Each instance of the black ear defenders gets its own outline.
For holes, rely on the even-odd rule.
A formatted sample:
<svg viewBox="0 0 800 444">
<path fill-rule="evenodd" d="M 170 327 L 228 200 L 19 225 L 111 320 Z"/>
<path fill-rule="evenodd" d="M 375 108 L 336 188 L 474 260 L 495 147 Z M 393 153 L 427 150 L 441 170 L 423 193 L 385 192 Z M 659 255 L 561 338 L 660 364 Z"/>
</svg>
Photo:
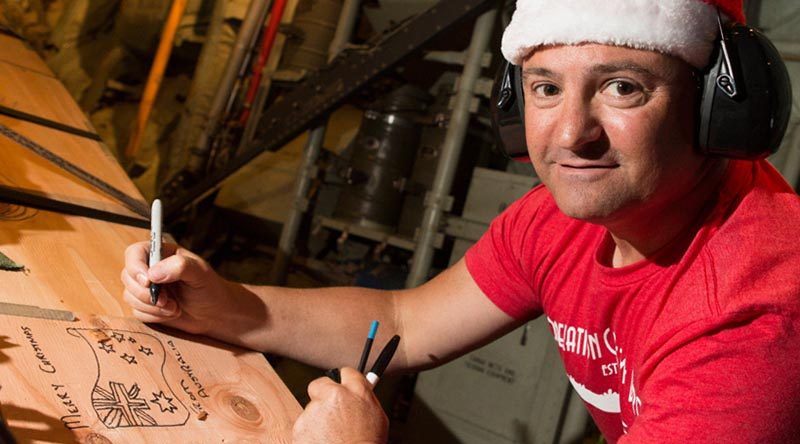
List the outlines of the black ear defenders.
<svg viewBox="0 0 800 444">
<path fill-rule="evenodd" d="M 702 72 L 697 131 L 697 145 L 702 153 L 740 159 L 759 159 L 776 152 L 786 131 L 790 115 L 792 97 L 790 80 L 786 67 L 774 45 L 758 30 L 739 24 L 720 26 L 720 36 L 711 55 L 711 64 Z M 514 160 L 528 161 L 524 129 L 524 97 L 522 92 L 521 67 L 505 62 L 499 71 L 493 87 L 491 116 L 498 143 L 504 153 Z"/>
<path fill-rule="evenodd" d="M 760 32 L 744 25 L 736 24 L 725 28 L 721 27 L 721 36 L 712 54 L 712 63 L 705 74 L 700 102 L 697 137 L 698 145 L 702 153 L 742 159 L 756 159 L 765 157 L 777 151 L 788 125 L 791 109 L 792 96 L 790 79 L 786 67 L 774 45 Z"/>
</svg>

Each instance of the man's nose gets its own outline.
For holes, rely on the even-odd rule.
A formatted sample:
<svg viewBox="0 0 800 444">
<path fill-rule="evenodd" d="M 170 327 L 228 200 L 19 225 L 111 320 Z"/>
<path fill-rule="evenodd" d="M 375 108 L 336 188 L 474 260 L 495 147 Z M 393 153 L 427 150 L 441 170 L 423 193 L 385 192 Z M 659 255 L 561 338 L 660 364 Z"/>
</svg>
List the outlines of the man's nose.
<svg viewBox="0 0 800 444">
<path fill-rule="evenodd" d="M 594 142 L 600 138 L 602 134 L 602 127 L 596 115 L 591 98 L 584 97 L 580 95 L 576 95 L 571 97 L 567 97 L 562 104 L 562 109 L 558 119 L 558 126 L 555 133 L 555 144 L 560 148 L 570 150 L 575 150 L 580 149 L 588 143 Z"/>
</svg>

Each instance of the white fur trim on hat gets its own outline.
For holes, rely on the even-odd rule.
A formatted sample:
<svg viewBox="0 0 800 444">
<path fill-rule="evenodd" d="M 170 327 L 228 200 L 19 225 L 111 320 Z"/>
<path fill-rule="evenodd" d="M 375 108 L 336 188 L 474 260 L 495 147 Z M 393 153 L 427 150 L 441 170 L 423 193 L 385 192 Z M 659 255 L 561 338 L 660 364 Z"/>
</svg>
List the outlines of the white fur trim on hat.
<svg viewBox="0 0 800 444">
<path fill-rule="evenodd" d="M 575 44 L 591 42 L 650 50 L 677 56 L 697 68 L 702 68 L 707 64 L 718 30 L 716 7 L 699 0 L 518 0 L 516 10 L 502 38 L 502 51 L 505 58 L 513 64 L 520 65 L 533 49 L 542 45 Z"/>
</svg>

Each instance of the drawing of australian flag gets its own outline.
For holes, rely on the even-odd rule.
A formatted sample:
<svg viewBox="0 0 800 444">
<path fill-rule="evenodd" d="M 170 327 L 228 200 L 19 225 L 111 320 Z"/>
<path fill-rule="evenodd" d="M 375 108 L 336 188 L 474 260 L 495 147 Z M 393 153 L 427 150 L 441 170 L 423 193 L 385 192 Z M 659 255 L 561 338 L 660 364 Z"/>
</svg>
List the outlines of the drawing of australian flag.
<svg viewBox="0 0 800 444">
<path fill-rule="evenodd" d="M 107 428 L 177 426 L 185 424 L 190 413 L 176 396 L 162 372 L 166 356 L 163 345 L 157 337 L 147 333 L 110 329 L 84 329 L 68 328 L 69 334 L 82 339 L 90 346 L 95 356 L 97 367 L 97 376 L 91 395 L 91 403 L 98 417 Z"/>
</svg>

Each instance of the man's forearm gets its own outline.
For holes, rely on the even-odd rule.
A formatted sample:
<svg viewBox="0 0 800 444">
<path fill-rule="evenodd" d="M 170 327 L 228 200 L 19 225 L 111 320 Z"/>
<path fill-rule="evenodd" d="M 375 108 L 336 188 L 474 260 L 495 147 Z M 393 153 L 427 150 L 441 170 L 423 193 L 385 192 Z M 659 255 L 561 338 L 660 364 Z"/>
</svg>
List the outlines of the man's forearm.
<svg viewBox="0 0 800 444">
<path fill-rule="evenodd" d="M 381 322 L 375 342 L 382 345 L 394 334 L 401 334 L 395 311 L 395 296 L 392 292 L 352 287 L 344 287 L 317 289 L 292 289 L 279 287 L 257 286 L 229 283 L 230 301 L 232 307 L 213 321 L 207 335 L 248 348 L 289 357 L 322 368 L 356 366 L 372 319 Z M 398 352 L 398 362 L 403 359 Z"/>
<path fill-rule="evenodd" d="M 357 366 L 372 319 L 381 322 L 374 344 L 381 348 L 395 333 L 402 338 L 388 371 L 420 370 L 440 365 L 511 330 L 523 322 L 511 318 L 494 305 L 475 284 L 462 261 L 417 288 L 392 291 L 347 287 L 312 289 L 294 289 L 226 283 L 227 289 L 223 296 L 226 306 L 211 317 L 210 325 L 204 331 L 207 335 L 248 348 L 282 355 L 322 368 Z"/>
</svg>

